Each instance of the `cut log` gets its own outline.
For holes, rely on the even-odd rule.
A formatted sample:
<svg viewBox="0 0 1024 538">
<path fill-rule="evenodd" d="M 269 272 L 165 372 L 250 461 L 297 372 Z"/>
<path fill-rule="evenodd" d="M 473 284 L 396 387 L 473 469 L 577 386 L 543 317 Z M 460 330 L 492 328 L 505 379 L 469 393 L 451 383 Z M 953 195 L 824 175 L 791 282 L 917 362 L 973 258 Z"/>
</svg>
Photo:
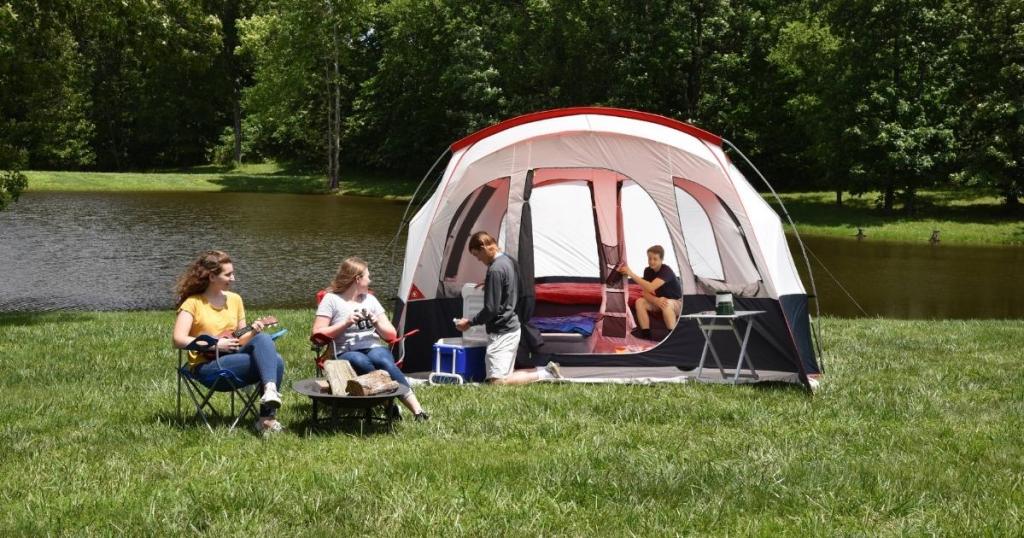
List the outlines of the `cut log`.
<svg viewBox="0 0 1024 538">
<path fill-rule="evenodd" d="M 376 370 L 367 374 L 360 376 L 348 381 L 346 388 L 347 394 L 358 396 L 370 396 L 394 391 L 398 389 L 398 383 L 392 379 L 386 371 L 382 370 Z"/>
<path fill-rule="evenodd" d="M 345 360 L 331 360 L 326 362 L 323 369 L 325 376 L 330 388 L 330 393 L 336 395 L 342 395 L 347 394 L 346 390 L 347 384 L 350 380 L 357 378 L 357 375 L 349 362 Z"/>
</svg>

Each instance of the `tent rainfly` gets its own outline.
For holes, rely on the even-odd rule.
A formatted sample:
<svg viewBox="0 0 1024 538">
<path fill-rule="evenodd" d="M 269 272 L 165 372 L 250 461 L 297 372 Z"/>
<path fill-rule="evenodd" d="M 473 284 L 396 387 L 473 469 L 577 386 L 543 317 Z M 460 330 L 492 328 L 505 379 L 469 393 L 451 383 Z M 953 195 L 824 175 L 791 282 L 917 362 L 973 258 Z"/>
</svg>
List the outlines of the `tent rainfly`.
<svg viewBox="0 0 1024 538">
<path fill-rule="evenodd" d="M 483 280 L 486 268 L 466 251 L 470 234 L 484 229 L 497 237 L 502 250 L 518 261 L 524 290 L 520 309 L 532 321 L 551 317 L 592 320 L 592 332 L 543 333 L 543 345 L 523 346 L 519 364 L 540 364 L 552 359 L 561 363 L 569 377 L 617 379 L 678 378 L 699 363 L 705 340 L 692 320 L 681 320 L 672 331 L 655 325 L 653 341 L 633 337 L 635 287 L 614 274 L 615 266 L 626 262 L 639 274 L 647 264 L 646 249 L 656 243 L 665 249 L 664 261 L 677 273 L 683 290 L 683 314 L 714 309 L 715 292 L 731 291 L 738 310 L 761 310 L 747 348 L 761 379 L 808 384 L 821 373 L 813 344 L 807 294 L 796 269 L 779 217 L 724 154 L 721 137 L 682 122 L 658 115 L 625 109 L 586 107 L 537 112 L 495 124 L 451 144 L 449 161 L 436 189 L 410 221 L 395 316 L 398 331 L 421 330 L 403 343 L 401 353 L 406 371 L 428 371 L 433 365 L 432 346 L 439 338 L 459 336 L 451 320 L 462 315 L 462 286 Z M 723 359 L 738 356 L 739 345 L 731 332 L 716 332 L 713 341 Z"/>
</svg>

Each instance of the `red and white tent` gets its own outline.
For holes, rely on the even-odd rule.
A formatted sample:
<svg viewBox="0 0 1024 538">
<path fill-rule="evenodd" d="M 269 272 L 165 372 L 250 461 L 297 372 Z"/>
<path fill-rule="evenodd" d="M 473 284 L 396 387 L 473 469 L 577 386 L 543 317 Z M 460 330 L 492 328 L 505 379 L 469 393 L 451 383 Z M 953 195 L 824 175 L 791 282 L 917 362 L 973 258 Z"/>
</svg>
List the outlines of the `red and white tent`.
<svg viewBox="0 0 1024 538">
<path fill-rule="evenodd" d="M 407 371 L 430 370 L 432 344 L 441 337 L 458 336 L 450 320 L 461 315 L 461 288 L 466 283 L 483 281 L 485 267 L 468 254 L 466 244 L 473 231 L 485 230 L 497 236 L 504 251 L 518 259 L 530 302 L 536 297 L 535 316 L 596 313 L 597 326 L 592 337 L 572 339 L 547 334 L 538 360 L 556 359 L 565 365 L 602 369 L 614 377 L 630 376 L 631 369 L 648 377 L 654 367 L 681 370 L 697 367 L 704 341 L 693 322 L 682 321 L 658 342 L 638 343 L 628 335 L 634 323 L 622 282 L 611 274 L 617 263 L 626 262 L 639 274 L 646 265 L 646 248 L 657 243 L 665 247 L 665 261 L 679 276 L 684 295 L 684 313 L 713 309 L 715 291 L 733 291 L 737 309 L 765 310 L 751 339 L 750 352 L 758 369 L 776 373 L 762 378 L 804 382 L 821 372 L 814 353 L 807 306 L 808 296 L 796 270 L 779 217 L 724 154 L 721 138 L 696 127 L 658 115 L 630 110 L 591 107 L 550 110 L 522 116 L 488 127 L 452 144 L 450 158 L 438 187 L 410 221 L 395 322 L 400 331 L 418 328 L 421 332 L 405 341 L 403 354 Z M 732 334 L 714 338 L 717 347 L 737 356 Z"/>
</svg>

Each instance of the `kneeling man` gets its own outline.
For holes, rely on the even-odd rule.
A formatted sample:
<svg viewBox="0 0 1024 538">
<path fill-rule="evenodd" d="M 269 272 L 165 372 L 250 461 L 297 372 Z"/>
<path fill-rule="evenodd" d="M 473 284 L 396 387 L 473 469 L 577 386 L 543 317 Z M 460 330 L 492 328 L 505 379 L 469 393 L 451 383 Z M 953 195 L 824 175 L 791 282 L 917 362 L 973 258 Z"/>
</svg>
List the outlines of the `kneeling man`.
<svg viewBox="0 0 1024 538">
<path fill-rule="evenodd" d="M 519 289 L 519 279 L 515 261 L 500 251 L 494 237 L 481 230 L 471 236 L 468 246 L 469 253 L 488 266 L 484 286 L 484 307 L 472 320 L 463 318 L 456 321 L 456 328 L 463 333 L 472 326 L 484 324 L 488 334 L 488 343 L 486 355 L 487 382 L 495 384 L 517 385 L 562 377 L 557 363 L 549 362 L 546 367 L 513 371 L 521 334 L 520 321 L 515 310 Z"/>
</svg>

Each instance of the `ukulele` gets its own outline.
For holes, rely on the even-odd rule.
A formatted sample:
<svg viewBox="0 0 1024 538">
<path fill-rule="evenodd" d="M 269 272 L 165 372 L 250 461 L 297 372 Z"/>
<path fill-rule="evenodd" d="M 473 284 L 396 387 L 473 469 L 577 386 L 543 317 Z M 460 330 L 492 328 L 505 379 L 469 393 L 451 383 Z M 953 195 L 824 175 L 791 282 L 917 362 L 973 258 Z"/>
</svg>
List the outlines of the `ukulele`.
<svg viewBox="0 0 1024 538">
<path fill-rule="evenodd" d="M 217 340 L 221 338 L 234 338 L 238 339 L 253 331 L 253 324 L 251 323 L 243 327 L 232 331 L 226 331 L 222 333 L 217 337 L 211 337 L 207 335 L 201 335 L 194 340 L 190 345 L 190 347 L 194 346 L 197 351 L 209 360 L 215 359 L 217 355 L 216 346 Z M 265 327 L 275 326 L 279 323 L 276 317 L 272 316 L 266 316 L 255 321 L 252 323 L 262 322 Z"/>
</svg>

